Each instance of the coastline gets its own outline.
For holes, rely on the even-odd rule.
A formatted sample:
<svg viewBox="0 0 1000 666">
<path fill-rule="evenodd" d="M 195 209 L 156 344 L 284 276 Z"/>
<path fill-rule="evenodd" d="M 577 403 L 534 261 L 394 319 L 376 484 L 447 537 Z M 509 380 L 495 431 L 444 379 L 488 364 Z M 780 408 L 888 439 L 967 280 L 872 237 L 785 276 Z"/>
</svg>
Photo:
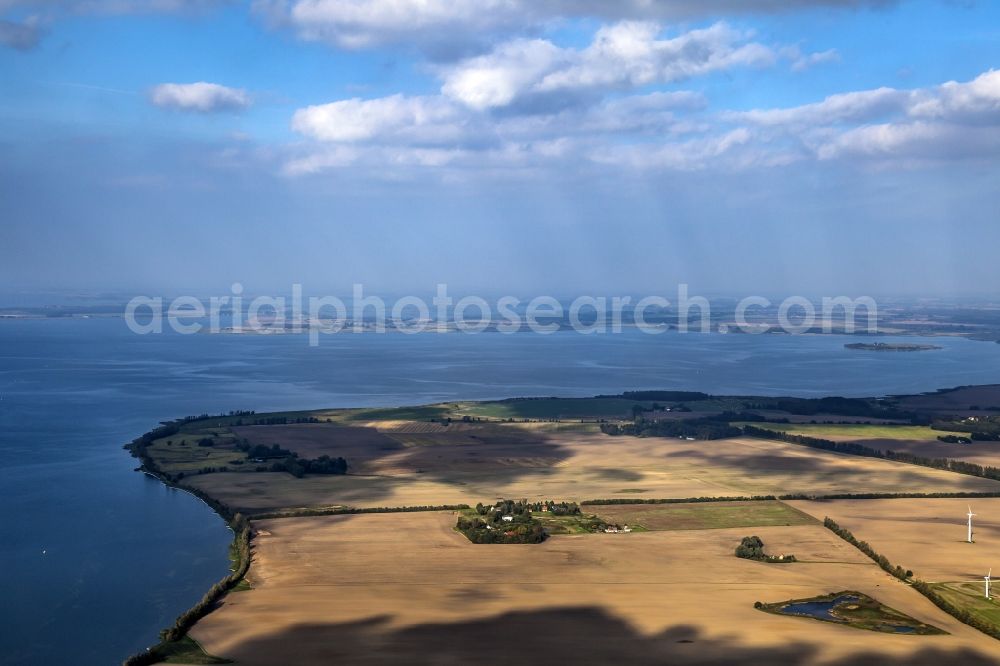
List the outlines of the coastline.
<svg viewBox="0 0 1000 666">
<path fill-rule="evenodd" d="M 142 464 L 135 470 L 157 479 L 168 487 L 184 491 L 200 499 L 225 521 L 233 533 L 231 552 L 235 554 L 232 572 L 214 584 L 196 604 L 179 615 L 174 625 L 161 631 L 159 643 L 124 660 L 123 666 L 137 666 L 160 663 L 181 649 L 201 651 L 201 660 L 193 663 L 231 663 L 206 653 L 198 643 L 188 636 L 188 631 L 200 620 L 213 611 L 221 600 L 244 580 L 252 561 L 251 542 L 254 535 L 250 520 L 368 513 L 445 511 L 467 509 L 466 504 L 450 504 L 419 506 L 375 507 L 328 506 L 256 513 L 249 511 L 241 513 L 202 490 L 179 485 L 180 477 L 175 478 L 160 469 L 156 461 L 147 451 L 147 447 L 154 441 L 180 432 L 185 425 L 228 416 L 204 414 L 165 422 L 124 446 Z M 580 504 L 638 504 L 711 502 L 764 499 L 821 501 L 839 499 L 881 499 L 938 497 L 971 498 L 997 497 L 1000 493 L 951 492 L 947 493 L 874 493 L 811 495 L 795 494 L 740 498 L 724 497 L 584 500 Z M 769 432 L 767 437 L 808 447 L 830 450 L 834 452 L 896 460 L 892 451 L 880 455 L 873 450 L 851 450 L 838 442 L 807 437 L 785 438 L 774 432 Z M 934 467 L 957 473 L 984 478 L 997 479 L 996 469 L 959 469 L 952 459 L 945 468 L 900 456 L 897 461 L 924 467 Z M 920 395 L 941 395 L 977 386 L 965 386 L 930 391 Z M 538 400 L 560 400 L 556 398 L 508 398 L 494 402 L 499 403 Z M 753 437 L 755 428 L 748 428 L 743 433 Z M 956 613 L 942 607 L 945 611 L 961 620 Z M 595 400 L 610 396 L 594 396 Z"/>
<path fill-rule="evenodd" d="M 122 666 L 143 666 L 162 663 L 174 652 L 188 650 L 182 642 L 189 641 L 207 659 L 202 663 L 232 663 L 227 660 L 210 655 L 195 641 L 187 635 L 188 630 L 199 620 L 212 611 L 217 603 L 243 581 L 251 563 L 251 540 L 253 535 L 249 520 L 241 514 L 233 511 L 225 504 L 196 489 L 183 487 L 169 478 L 159 470 L 154 460 L 145 454 L 144 446 L 162 429 L 162 425 L 138 437 L 123 447 L 142 463 L 136 470 L 158 480 L 167 487 L 185 492 L 197 498 L 212 509 L 225 523 L 234 536 L 228 550 L 237 556 L 230 574 L 213 584 L 199 601 L 179 615 L 172 626 L 160 630 L 160 642 L 142 651 L 126 657 L 122 662 Z M 183 419 L 163 425 L 172 425 L 188 421 Z"/>
</svg>

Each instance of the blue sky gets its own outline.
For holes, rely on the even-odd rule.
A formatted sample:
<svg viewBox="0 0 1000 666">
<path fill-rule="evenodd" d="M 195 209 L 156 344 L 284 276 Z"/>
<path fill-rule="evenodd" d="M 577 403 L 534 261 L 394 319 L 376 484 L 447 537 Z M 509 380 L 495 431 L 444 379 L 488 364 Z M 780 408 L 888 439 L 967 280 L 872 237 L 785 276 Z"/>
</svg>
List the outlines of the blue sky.
<svg viewBox="0 0 1000 666">
<path fill-rule="evenodd" d="M 816 293 L 985 293 L 1000 281 L 993 250 L 1000 240 L 1000 71 L 1000 4 L 989 2 L 821 0 L 670 1 L 466 0 L 419 2 L 376 0 L 259 0 L 255 3 L 202 0 L 0 0 L 0 290 L 223 290 L 236 280 L 258 290 L 278 290 L 300 281 L 318 290 L 347 291 L 353 281 L 396 292 L 448 282 L 460 289 L 565 293 L 667 290 L 679 281 L 706 291 Z"/>
</svg>

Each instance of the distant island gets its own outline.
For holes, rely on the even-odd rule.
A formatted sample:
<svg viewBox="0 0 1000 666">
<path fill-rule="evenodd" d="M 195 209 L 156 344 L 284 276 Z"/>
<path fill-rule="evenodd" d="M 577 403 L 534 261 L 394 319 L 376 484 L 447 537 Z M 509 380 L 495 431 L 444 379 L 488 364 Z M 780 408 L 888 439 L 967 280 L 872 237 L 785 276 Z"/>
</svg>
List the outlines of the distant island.
<svg viewBox="0 0 1000 666">
<path fill-rule="evenodd" d="M 943 348 L 939 346 L 923 344 L 902 344 L 880 343 L 851 343 L 845 344 L 845 348 L 855 350 L 879 351 L 900 352 L 909 352 L 939 350 Z"/>
</svg>

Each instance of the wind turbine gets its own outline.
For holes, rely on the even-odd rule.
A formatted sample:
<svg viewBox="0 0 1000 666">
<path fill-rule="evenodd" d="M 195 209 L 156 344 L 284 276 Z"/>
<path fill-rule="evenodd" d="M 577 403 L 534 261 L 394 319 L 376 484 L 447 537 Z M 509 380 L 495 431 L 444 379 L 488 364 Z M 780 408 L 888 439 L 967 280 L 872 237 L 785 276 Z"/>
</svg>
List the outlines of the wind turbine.
<svg viewBox="0 0 1000 666">
<path fill-rule="evenodd" d="M 971 504 L 968 510 L 967 518 L 968 516 L 968 522 L 967 543 L 973 543 L 973 536 L 972 519 L 975 514 L 971 510 Z"/>
<path fill-rule="evenodd" d="M 990 600 L 990 589 L 991 575 L 992 569 L 990 569 L 988 573 L 984 578 L 985 582 L 985 595 L 986 599 Z"/>
</svg>

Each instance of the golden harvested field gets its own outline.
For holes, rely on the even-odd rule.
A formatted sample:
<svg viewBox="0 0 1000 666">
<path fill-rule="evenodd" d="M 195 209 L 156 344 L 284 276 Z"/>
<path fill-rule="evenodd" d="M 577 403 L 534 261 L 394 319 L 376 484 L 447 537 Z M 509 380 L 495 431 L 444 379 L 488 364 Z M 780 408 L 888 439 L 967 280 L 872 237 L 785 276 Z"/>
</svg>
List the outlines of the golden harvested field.
<svg viewBox="0 0 1000 666">
<path fill-rule="evenodd" d="M 991 567 L 1000 575 L 1000 498 L 983 499 L 902 499 L 880 500 L 842 500 L 823 502 L 794 501 L 788 503 L 821 520 L 827 515 L 860 539 L 868 541 L 876 551 L 886 556 L 891 562 L 912 570 L 918 578 L 930 582 L 981 580 Z M 967 544 L 967 512 L 970 504 L 977 515 L 973 519 L 975 544 Z"/>
<path fill-rule="evenodd" d="M 383 442 L 388 433 L 364 433 L 377 441 L 367 448 L 355 442 L 355 455 L 345 455 L 351 466 L 348 476 L 315 476 L 299 479 L 283 473 L 217 473 L 186 477 L 182 483 L 204 491 L 235 508 L 252 511 L 315 506 L 402 506 L 471 503 L 502 498 L 577 500 L 620 498 L 673 498 L 804 493 L 809 494 L 892 492 L 1000 491 L 1000 482 L 883 460 L 835 454 L 785 443 L 751 438 L 695 442 L 662 438 L 610 437 L 599 433 L 541 432 L 498 428 L 466 431 L 453 435 L 461 441 L 436 440 L 434 445 L 402 444 L 397 449 Z"/>
<path fill-rule="evenodd" d="M 889 577 L 853 548 L 820 526 L 768 527 L 754 529 L 772 552 L 794 552 L 807 563 L 771 565 L 734 558 L 733 549 L 747 530 L 737 529 L 553 537 L 541 545 L 475 546 L 451 529 L 456 517 L 449 512 L 279 519 L 258 522 L 254 561 L 249 577 L 254 589 L 228 595 L 221 608 L 198 623 L 191 633 L 209 652 L 245 664 L 549 664 L 663 663 L 820 664 L 995 664 L 996 642 L 949 617 L 907 586 Z M 753 609 L 754 601 L 780 601 L 849 589 L 856 590 L 951 633 L 945 636 L 886 635 L 799 618 L 774 616 Z"/>
</svg>

